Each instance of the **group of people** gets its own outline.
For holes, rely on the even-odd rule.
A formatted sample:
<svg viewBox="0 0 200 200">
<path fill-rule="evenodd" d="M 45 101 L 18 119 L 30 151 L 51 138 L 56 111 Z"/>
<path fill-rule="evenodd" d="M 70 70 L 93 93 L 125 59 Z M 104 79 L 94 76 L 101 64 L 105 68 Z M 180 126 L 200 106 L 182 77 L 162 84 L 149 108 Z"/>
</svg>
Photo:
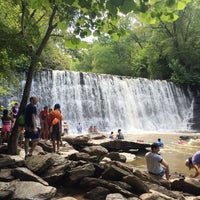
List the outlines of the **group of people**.
<svg viewBox="0 0 200 200">
<path fill-rule="evenodd" d="M 53 146 L 53 151 L 59 153 L 60 148 L 60 144 L 62 129 L 62 121 L 63 119 L 60 106 L 59 104 L 55 104 L 53 110 L 48 110 L 48 108 L 46 105 L 44 108 L 40 113 L 39 115 L 40 119 L 40 126 L 41 124 L 40 134 L 39 132 L 36 121 L 37 109 L 35 105 L 36 105 L 38 101 L 37 97 L 33 96 L 31 97 L 30 98 L 30 103 L 26 106 L 25 113 L 25 131 L 24 135 L 25 141 L 24 145 L 25 151 L 25 158 L 26 158 L 33 155 L 32 154 L 41 136 L 43 139 L 47 139 L 51 138 Z M 29 146 L 29 141 L 32 140 L 32 144 L 30 148 Z"/>
<path fill-rule="evenodd" d="M 36 103 L 37 105 L 38 100 L 36 96 L 31 96 L 29 100 L 30 101 L 25 108 L 23 113 L 24 119 L 24 123 L 22 124 L 18 123 L 18 131 L 23 129 L 24 130 L 23 134 L 24 140 L 25 158 L 31 156 L 38 142 L 41 138 L 46 140 L 51 139 L 53 146 L 53 150 L 59 154 L 60 145 L 62 130 L 62 122 L 63 118 L 61 113 L 60 104 L 54 104 L 54 109 L 50 109 L 46 106 L 41 110 L 39 114 L 40 122 L 40 129 L 38 128 L 36 120 L 37 112 Z M 1 131 L 0 144 L 5 141 L 7 143 L 10 135 L 11 129 L 17 118 L 18 112 L 18 108 L 19 104 L 17 102 L 12 108 L 12 112 L 11 116 L 6 108 L 3 112 L 2 121 L 2 127 Z M 68 133 L 68 126 L 66 122 L 64 124 L 64 132 Z M 29 146 L 29 141 L 32 140 L 31 148 Z M 20 115 L 17 119 L 20 120 Z"/>
<path fill-rule="evenodd" d="M 97 127 L 95 126 L 90 126 L 88 129 L 88 133 L 91 134 L 95 134 L 99 133 Z"/>
<path fill-rule="evenodd" d="M 159 140 L 156 142 L 151 144 L 151 151 L 146 153 L 145 156 L 147 167 L 148 173 L 159 177 L 163 177 L 165 174 L 166 179 L 169 180 L 170 176 L 169 164 L 167 162 L 159 153 L 160 149 L 160 147 L 163 147 L 163 141 L 161 144 L 161 139 L 157 139 Z M 188 158 L 185 162 L 185 165 L 190 169 L 194 168 L 195 169 L 195 173 L 193 176 L 191 173 L 190 177 L 195 178 L 200 174 L 200 151 L 197 151 L 193 156 Z"/>
<path fill-rule="evenodd" d="M 19 109 L 19 105 L 18 102 L 15 102 L 10 111 L 8 109 L 4 109 L 3 112 L 3 116 L 1 117 L 2 123 L 1 133 L 0 138 L 0 144 L 4 143 L 2 142 L 7 142 L 9 140 L 11 128 L 13 127 L 17 117 Z"/>
<path fill-rule="evenodd" d="M 124 138 L 124 136 L 121 130 L 122 129 L 118 129 L 117 134 L 115 134 L 112 130 L 109 136 L 110 139 L 116 139 L 123 140 Z"/>
</svg>

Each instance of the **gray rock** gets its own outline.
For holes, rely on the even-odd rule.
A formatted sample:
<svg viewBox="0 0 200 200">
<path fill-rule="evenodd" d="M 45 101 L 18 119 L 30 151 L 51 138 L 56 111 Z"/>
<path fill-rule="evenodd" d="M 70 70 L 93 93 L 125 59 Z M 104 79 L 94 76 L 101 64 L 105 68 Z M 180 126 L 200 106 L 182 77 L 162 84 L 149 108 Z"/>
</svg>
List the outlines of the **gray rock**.
<svg viewBox="0 0 200 200">
<path fill-rule="evenodd" d="M 95 199 L 101 200 L 105 200 L 106 196 L 111 192 L 106 188 L 102 187 L 97 187 L 93 189 L 85 194 L 85 197 L 91 200 L 97 200 Z"/>
<path fill-rule="evenodd" d="M 151 146 L 150 145 L 149 143 L 144 143 L 134 142 L 118 140 L 110 140 L 112 141 L 102 143 L 101 146 L 102 146 L 109 150 L 110 151 L 129 151 L 131 149 L 136 149 L 140 151 L 145 152 L 147 151 L 146 148 Z"/>
<path fill-rule="evenodd" d="M 84 188 L 86 187 L 88 189 L 92 189 L 96 187 L 104 187 L 110 190 L 110 193 L 120 193 L 126 197 L 138 197 L 138 196 L 132 193 L 127 190 L 126 190 L 115 184 L 111 183 L 110 182 L 99 178 L 100 179 L 96 178 L 85 177 L 85 178 L 81 180 L 80 185 L 80 186 Z"/>
<path fill-rule="evenodd" d="M 105 148 L 101 146 L 89 146 L 91 147 L 86 147 L 82 150 L 92 156 L 100 156 L 98 157 L 102 156 L 102 157 L 106 155 L 108 152 L 109 151 Z"/>
<path fill-rule="evenodd" d="M 68 172 L 68 176 L 69 182 L 73 184 L 78 182 L 85 177 L 90 177 L 94 175 L 95 171 L 95 166 L 94 168 L 93 164 L 84 164 L 86 165 L 79 166 L 74 168 L 69 171 Z"/>
<path fill-rule="evenodd" d="M 16 188 L 12 198 L 14 199 L 18 199 L 35 200 L 45 200 L 50 199 L 55 196 L 56 192 L 56 188 L 49 186 L 45 186 L 42 184 L 37 182 L 27 181 L 15 181 L 12 183 L 10 183 L 16 187 L 14 188 Z"/>
<path fill-rule="evenodd" d="M 81 153 L 77 152 L 79 153 L 75 153 L 69 156 L 69 159 L 72 160 L 77 161 L 81 160 L 88 161 L 90 159 L 90 155 L 87 153 L 79 152 Z"/>
<path fill-rule="evenodd" d="M 2 200 L 6 200 L 11 199 L 12 195 L 13 196 L 15 189 L 16 188 L 9 183 L 7 182 L 0 182 L 0 199 Z"/>
<path fill-rule="evenodd" d="M 40 176 L 45 180 L 51 185 L 55 185 L 64 178 L 66 173 L 69 168 L 70 170 L 70 166 L 67 164 L 61 164 L 63 165 L 54 166 L 50 168 L 44 173 Z"/>
<path fill-rule="evenodd" d="M 111 193 L 113 194 L 109 194 L 106 196 L 106 200 L 127 200 L 127 198 L 126 198 L 122 195 L 119 193 Z"/>
<path fill-rule="evenodd" d="M 140 199 L 143 200 L 176 200 L 174 198 L 168 197 L 168 196 L 161 193 L 155 191 L 151 191 L 151 193 L 145 193 L 141 195 L 140 194 Z"/>
<path fill-rule="evenodd" d="M 175 180 L 171 182 L 171 188 L 172 190 L 183 191 L 183 192 L 198 196 L 199 194 L 200 196 L 200 182 L 198 180 L 191 178 L 187 178 L 184 180 Z"/>
<path fill-rule="evenodd" d="M 11 171 L 13 169 L 7 168 L 5 169 L 1 169 L 0 172 L 0 181 L 7 182 L 14 180 L 15 178 L 16 177 L 12 176 Z"/>
<path fill-rule="evenodd" d="M 35 173 L 38 174 L 42 174 L 44 172 L 54 164 L 54 161 L 51 154 L 46 154 L 48 155 L 39 155 L 33 156 L 29 158 L 25 161 L 25 163 L 28 169 L 29 169 Z"/>
<path fill-rule="evenodd" d="M 38 176 L 28 169 L 24 167 L 18 167 L 20 168 L 16 168 L 12 170 L 12 175 L 16 177 L 18 179 L 22 181 L 30 181 L 39 182 L 44 185 L 47 186 L 48 186 L 48 183 L 42 179 L 42 178 Z"/>
<path fill-rule="evenodd" d="M 107 157 L 111 159 L 111 160 L 118 161 L 125 163 L 126 161 L 126 157 L 125 156 L 120 154 L 117 152 L 113 152 L 109 153 L 106 157 Z"/>
<path fill-rule="evenodd" d="M 14 167 L 16 163 L 14 159 L 12 159 L 8 156 L 3 156 L 5 157 L 1 157 L 0 162 L 0 170 L 1 168 Z"/>
<path fill-rule="evenodd" d="M 122 179 L 124 176 L 128 176 L 132 174 L 130 172 L 125 170 L 120 167 L 117 166 L 113 164 L 112 163 L 109 167 L 107 164 L 106 168 L 102 174 L 102 178 L 105 179 L 113 180 L 117 181 L 122 180 Z"/>
<path fill-rule="evenodd" d="M 134 194 L 138 194 L 138 195 L 149 192 L 149 189 L 147 185 L 137 177 L 134 175 L 130 175 L 128 176 L 127 176 L 123 178 L 124 182 L 128 183 L 131 187 L 132 185 L 132 189 L 134 192 Z"/>
</svg>

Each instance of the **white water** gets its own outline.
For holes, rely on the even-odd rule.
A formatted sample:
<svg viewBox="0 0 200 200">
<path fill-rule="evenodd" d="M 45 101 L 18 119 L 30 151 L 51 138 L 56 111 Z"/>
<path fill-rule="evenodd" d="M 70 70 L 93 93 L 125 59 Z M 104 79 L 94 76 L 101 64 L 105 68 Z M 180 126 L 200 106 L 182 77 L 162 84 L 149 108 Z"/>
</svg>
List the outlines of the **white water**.
<svg viewBox="0 0 200 200">
<path fill-rule="evenodd" d="M 171 131 L 189 131 L 188 121 L 192 114 L 192 101 L 193 99 L 190 91 L 187 91 L 187 97 L 182 89 L 176 86 L 171 82 L 155 80 L 156 81 L 138 78 L 136 79 L 116 76 L 95 74 L 91 73 L 82 73 L 82 79 L 79 72 L 61 71 L 46 71 L 44 72 L 37 73 L 32 84 L 31 95 L 37 95 L 39 99 L 38 109 L 40 110 L 43 106 L 47 105 L 51 107 L 56 103 L 60 104 L 64 119 L 68 122 L 71 133 L 75 132 L 74 129 L 79 121 L 82 125 L 85 132 L 90 125 L 97 126 L 99 131 L 106 131 L 115 130 L 119 128 L 126 132 L 137 132 L 152 131 L 156 132 Z"/>
</svg>

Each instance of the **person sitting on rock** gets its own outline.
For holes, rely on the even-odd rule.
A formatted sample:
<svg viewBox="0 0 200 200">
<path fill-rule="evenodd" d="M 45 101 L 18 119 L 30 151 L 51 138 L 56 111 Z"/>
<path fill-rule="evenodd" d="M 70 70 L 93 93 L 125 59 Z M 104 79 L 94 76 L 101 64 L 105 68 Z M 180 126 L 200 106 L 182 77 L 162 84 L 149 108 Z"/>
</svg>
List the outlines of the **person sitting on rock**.
<svg viewBox="0 0 200 200">
<path fill-rule="evenodd" d="M 145 157 L 146 159 L 147 167 L 149 174 L 151 174 L 159 177 L 163 177 L 165 175 L 167 180 L 169 180 L 170 175 L 169 174 L 169 166 L 168 164 L 162 157 L 158 152 L 160 151 L 160 147 L 158 143 L 154 143 L 152 144 L 151 145 L 151 151 L 146 153 Z"/>
<path fill-rule="evenodd" d="M 109 136 L 110 139 L 115 139 L 114 132 L 112 130 Z"/>
<path fill-rule="evenodd" d="M 190 177 L 195 178 L 200 174 L 200 151 L 197 151 L 193 156 L 188 158 L 185 163 L 185 164 L 189 169 L 189 170 L 193 168 L 197 171 L 195 173 L 193 176 L 191 173 Z"/>
</svg>

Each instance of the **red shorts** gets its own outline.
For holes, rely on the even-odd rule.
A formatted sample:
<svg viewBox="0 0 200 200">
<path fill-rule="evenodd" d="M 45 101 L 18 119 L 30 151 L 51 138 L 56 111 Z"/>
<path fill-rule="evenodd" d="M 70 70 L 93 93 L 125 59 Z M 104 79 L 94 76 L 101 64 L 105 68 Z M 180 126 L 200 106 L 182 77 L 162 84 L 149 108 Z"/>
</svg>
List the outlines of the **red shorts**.
<svg viewBox="0 0 200 200">
<path fill-rule="evenodd" d="M 5 132 L 10 132 L 10 125 L 3 125 L 2 128 L 2 130 L 0 131 Z"/>
</svg>

